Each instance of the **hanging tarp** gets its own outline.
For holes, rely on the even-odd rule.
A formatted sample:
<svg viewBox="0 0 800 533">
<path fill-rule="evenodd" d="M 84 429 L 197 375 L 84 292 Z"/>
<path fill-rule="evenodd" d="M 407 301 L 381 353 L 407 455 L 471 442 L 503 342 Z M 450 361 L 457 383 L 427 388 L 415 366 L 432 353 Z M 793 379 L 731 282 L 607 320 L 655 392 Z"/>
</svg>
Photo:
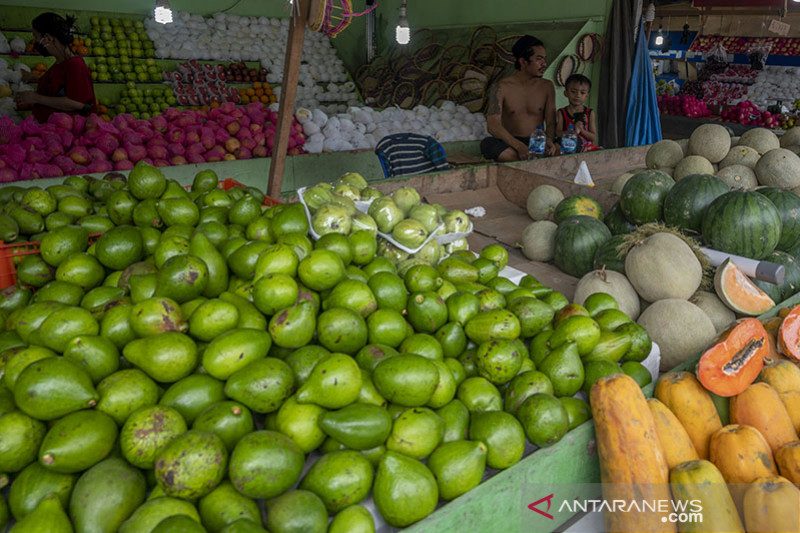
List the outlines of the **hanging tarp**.
<svg viewBox="0 0 800 533">
<path fill-rule="evenodd" d="M 661 130 L 659 113 L 656 96 L 655 81 L 648 50 L 643 22 L 640 21 L 640 26 L 638 34 L 629 93 L 626 120 L 626 146 L 638 146 L 651 144 L 661 140 Z"/>
</svg>

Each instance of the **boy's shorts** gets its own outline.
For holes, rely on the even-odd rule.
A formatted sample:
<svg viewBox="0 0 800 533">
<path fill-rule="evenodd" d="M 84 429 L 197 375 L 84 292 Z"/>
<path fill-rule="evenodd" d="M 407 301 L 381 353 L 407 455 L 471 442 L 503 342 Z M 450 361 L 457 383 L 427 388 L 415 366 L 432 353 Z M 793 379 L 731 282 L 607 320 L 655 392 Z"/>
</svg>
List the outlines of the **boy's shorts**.
<svg viewBox="0 0 800 533">
<path fill-rule="evenodd" d="M 501 139 L 493 137 L 486 137 L 481 141 L 480 146 L 481 153 L 486 159 L 497 160 L 501 153 L 511 146 Z M 529 139 L 528 137 L 514 136 L 527 146 Z"/>
</svg>

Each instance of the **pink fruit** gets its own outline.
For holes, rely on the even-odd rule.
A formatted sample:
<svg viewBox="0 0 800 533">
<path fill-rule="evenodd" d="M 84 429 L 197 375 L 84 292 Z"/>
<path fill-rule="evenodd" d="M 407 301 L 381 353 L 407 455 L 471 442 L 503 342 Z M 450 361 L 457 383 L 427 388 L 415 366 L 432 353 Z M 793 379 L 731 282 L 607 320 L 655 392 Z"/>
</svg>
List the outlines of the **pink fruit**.
<svg viewBox="0 0 800 533">
<path fill-rule="evenodd" d="M 150 121 L 151 126 L 154 130 L 159 132 L 163 132 L 167 130 L 167 121 L 165 117 L 161 116 L 154 116 Z"/>
<path fill-rule="evenodd" d="M 251 151 L 257 146 L 258 146 L 257 142 L 252 138 L 251 137 L 247 137 L 241 140 L 241 146 L 246 149 Z"/>
<path fill-rule="evenodd" d="M 50 161 L 52 155 L 44 150 L 40 150 L 34 149 L 28 151 L 26 155 L 26 162 L 33 164 L 44 164 Z"/>
<path fill-rule="evenodd" d="M 146 146 L 149 148 L 155 146 L 160 146 L 165 147 L 169 145 L 169 141 L 162 136 L 155 136 L 146 143 Z"/>
<path fill-rule="evenodd" d="M 211 149 L 216 143 L 215 137 L 213 135 L 205 135 L 201 136 L 200 142 L 206 150 Z"/>
<path fill-rule="evenodd" d="M 183 155 L 186 151 L 186 148 L 182 144 L 176 143 L 171 143 L 166 147 L 171 156 Z"/>
<path fill-rule="evenodd" d="M 86 169 L 91 173 L 109 172 L 109 171 L 113 170 L 113 166 L 109 161 L 99 160 L 93 160 L 91 164 Z"/>
<path fill-rule="evenodd" d="M 186 154 L 201 154 L 205 152 L 206 148 L 200 143 L 193 143 L 186 148 Z"/>
<path fill-rule="evenodd" d="M 109 133 L 104 133 L 97 138 L 95 144 L 96 147 L 105 154 L 109 155 L 115 151 L 119 146 L 118 140 Z"/>
<path fill-rule="evenodd" d="M 120 131 L 120 139 L 123 144 L 135 144 L 139 145 L 144 144 L 145 140 L 141 133 L 127 128 Z"/>
<path fill-rule="evenodd" d="M 225 145 L 225 143 L 230 137 L 226 130 L 222 129 L 219 129 L 215 131 L 214 137 L 215 139 L 215 144 Z"/>
<path fill-rule="evenodd" d="M 62 170 L 56 165 L 52 164 L 34 164 L 33 167 L 34 178 L 44 178 L 59 177 L 64 175 Z"/>
<path fill-rule="evenodd" d="M 124 148 L 128 154 L 128 158 L 135 163 L 146 158 L 147 156 L 147 151 L 145 147 L 139 144 L 125 144 Z"/>
<path fill-rule="evenodd" d="M 184 144 L 188 145 L 198 143 L 200 142 L 200 135 L 199 131 L 195 130 L 187 130 L 185 134 Z"/>
<path fill-rule="evenodd" d="M 202 154 L 194 153 L 188 153 L 186 158 L 188 163 L 194 164 L 203 163 L 206 161 Z"/>
<path fill-rule="evenodd" d="M 142 159 L 143 162 L 152 166 L 153 164 L 153 160 L 148 157 L 144 157 L 146 158 Z"/>
<path fill-rule="evenodd" d="M 89 152 L 84 146 L 80 146 L 72 149 L 67 154 L 73 161 L 79 165 L 85 165 L 89 163 L 91 159 Z"/>
<path fill-rule="evenodd" d="M 266 137 L 264 133 L 258 132 L 254 134 L 253 139 L 256 141 L 257 145 L 264 146 L 266 143 Z"/>
<path fill-rule="evenodd" d="M 74 161 L 70 158 L 64 155 L 58 155 L 53 159 L 53 163 L 59 166 L 65 174 L 71 174 L 74 170 L 76 166 Z"/>
<path fill-rule="evenodd" d="M 236 135 L 239 131 L 241 127 L 240 123 L 235 121 L 231 121 L 225 127 L 227 131 L 230 135 Z"/>
<path fill-rule="evenodd" d="M 260 158 L 264 157 L 268 157 L 268 153 L 266 147 L 262 145 L 260 145 L 255 147 L 252 151 L 253 158 L 254 157 Z"/>
<path fill-rule="evenodd" d="M 129 170 L 133 168 L 135 164 L 131 161 L 127 159 L 123 159 L 123 160 L 116 161 L 114 164 L 114 170 Z"/>
<path fill-rule="evenodd" d="M 6 183 L 13 182 L 18 180 L 18 176 L 16 171 L 9 167 L 4 168 L 0 168 L 0 183 Z"/>
<path fill-rule="evenodd" d="M 174 165 L 181 165 L 186 164 L 188 163 L 187 159 L 180 155 L 174 155 L 170 160 L 173 166 Z M 203 158 L 200 156 L 197 156 L 200 158 L 201 162 Z"/>
<path fill-rule="evenodd" d="M 167 149 L 163 146 L 156 145 L 148 148 L 147 152 L 150 158 L 154 160 L 164 160 L 168 157 L 168 153 Z"/>
<path fill-rule="evenodd" d="M 170 166 L 170 162 L 163 159 L 156 159 L 154 162 L 154 166 L 159 167 L 161 167 Z"/>
<path fill-rule="evenodd" d="M 77 136 L 81 134 L 85 130 L 86 117 L 79 115 L 73 116 L 73 124 L 72 133 Z"/>
<path fill-rule="evenodd" d="M 142 135 L 145 142 L 150 140 L 155 136 L 155 132 L 149 126 L 140 126 L 136 128 L 136 132 Z"/>
<path fill-rule="evenodd" d="M 92 161 L 98 160 L 101 161 L 108 159 L 106 155 L 103 151 L 96 147 L 89 148 L 89 153 L 91 157 Z"/>
<path fill-rule="evenodd" d="M 231 137 L 226 140 L 224 144 L 225 149 L 228 153 L 232 153 L 239 149 L 241 145 L 240 141 L 238 139 Z"/>
<path fill-rule="evenodd" d="M 251 138 L 253 137 L 253 133 L 249 128 L 245 128 L 243 127 L 237 132 L 236 137 L 241 141 L 242 141 L 246 138 Z"/>
<path fill-rule="evenodd" d="M 233 153 L 237 160 L 250 159 L 252 158 L 252 154 L 251 151 L 246 148 L 237 148 Z"/>
<path fill-rule="evenodd" d="M 111 155 L 111 160 L 115 162 L 123 161 L 128 159 L 128 155 L 127 151 L 123 148 L 116 148 Z"/>
<path fill-rule="evenodd" d="M 60 138 L 58 136 L 54 136 L 49 138 L 45 142 L 45 151 L 52 156 L 61 155 L 65 152 L 60 142 Z"/>
<path fill-rule="evenodd" d="M 186 137 L 183 129 L 177 128 L 172 128 L 167 132 L 166 139 L 171 143 L 182 143 Z"/>
</svg>

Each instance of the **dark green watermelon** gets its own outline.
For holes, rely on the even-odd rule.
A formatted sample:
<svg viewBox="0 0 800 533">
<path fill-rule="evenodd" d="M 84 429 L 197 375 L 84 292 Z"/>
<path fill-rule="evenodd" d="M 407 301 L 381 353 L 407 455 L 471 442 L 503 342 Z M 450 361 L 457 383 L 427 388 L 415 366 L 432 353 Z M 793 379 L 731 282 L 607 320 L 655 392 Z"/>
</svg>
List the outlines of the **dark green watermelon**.
<svg viewBox="0 0 800 533">
<path fill-rule="evenodd" d="M 663 206 L 663 217 L 667 225 L 694 232 L 700 234 L 703 217 L 706 210 L 713 200 L 730 190 L 729 186 L 722 180 L 716 176 L 705 174 L 693 174 L 685 177 L 677 182 L 666 195 Z"/>
<path fill-rule="evenodd" d="M 791 191 L 773 187 L 757 188 L 757 192 L 762 194 L 768 198 L 776 207 L 780 216 L 782 224 L 781 232 L 781 236 L 776 249 L 785 251 L 791 249 L 800 239 L 800 196 Z"/>
<path fill-rule="evenodd" d="M 765 260 L 777 264 L 783 265 L 785 269 L 785 275 L 783 283 L 777 285 L 753 278 L 752 281 L 772 298 L 776 304 L 787 299 L 800 291 L 800 263 L 792 256 L 785 252 L 776 250 L 769 255 Z"/>
<path fill-rule="evenodd" d="M 621 192 L 620 206 L 624 215 L 630 222 L 639 225 L 662 220 L 664 199 L 671 188 L 675 185 L 675 181 L 666 173 L 656 170 L 647 170 L 637 174 L 627 181 Z"/>
<path fill-rule="evenodd" d="M 578 278 L 593 270 L 594 258 L 599 247 L 613 236 L 604 223 L 593 217 L 582 215 L 578 215 L 569 218 L 559 224 L 555 237 L 554 263 L 564 272 Z"/>
<path fill-rule="evenodd" d="M 605 223 L 613 235 L 620 235 L 629 233 L 637 227 L 626 219 L 620 207 L 619 202 L 617 202 L 609 211 L 604 220 Z"/>
<path fill-rule="evenodd" d="M 754 191 L 734 190 L 721 195 L 710 204 L 703 219 L 702 228 L 703 239 L 707 246 L 713 249 L 754 259 L 764 259 L 774 251 L 780 239 L 781 227 L 780 216 L 776 207 L 766 196 Z"/>
<path fill-rule="evenodd" d="M 613 270 L 625 274 L 624 268 L 625 256 L 620 254 L 617 249 L 624 241 L 627 236 L 623 235 L 616 235 L 599 246 L 595 255 L 593 267 L 596 271 L 604 268 L 608 270 Z"/>
<path fill-rule="evenodd" d="M 563 199 L 556 207 L 554 211 L 553 216 L 555 223 L 559 224 L 571 216 L 582 215 L 590 216 L 602 221 L 604 217 L 604 212 L 602 206 L 593 198 L 583 195 L 572 195 Z"/>
</svg>

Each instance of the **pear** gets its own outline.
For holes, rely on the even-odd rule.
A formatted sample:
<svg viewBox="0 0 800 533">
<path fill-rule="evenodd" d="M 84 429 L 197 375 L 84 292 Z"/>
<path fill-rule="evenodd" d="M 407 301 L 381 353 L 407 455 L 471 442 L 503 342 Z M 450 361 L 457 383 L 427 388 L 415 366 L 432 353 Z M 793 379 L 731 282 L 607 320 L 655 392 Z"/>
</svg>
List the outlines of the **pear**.
<svg viewBox="0 0 800 533">
<path fill-rule="evenodd" d="M 354 359 L 345 354 L 337 353 L 332 353 L 320 361 L 313 369 L 308 379 L 297 391 L 297 403 L 313 403 L 327 409 L 338 409 L 353 403 L 358 397 L 360 392 L 362 377 L 360 369 Z"/>
<path fill-rule="evenodd" d="M 487 447 L 484 443 L 476 441 L 467 441 L 463 440 L 446 443 L 436 449 L 431 455 L 428 461 L 428 467 L 433 473 L 437 480 L 440 497 L 445 500 L 452 500 L 474 488 L 481 482 L 486 466 Z"/>
</svg>

